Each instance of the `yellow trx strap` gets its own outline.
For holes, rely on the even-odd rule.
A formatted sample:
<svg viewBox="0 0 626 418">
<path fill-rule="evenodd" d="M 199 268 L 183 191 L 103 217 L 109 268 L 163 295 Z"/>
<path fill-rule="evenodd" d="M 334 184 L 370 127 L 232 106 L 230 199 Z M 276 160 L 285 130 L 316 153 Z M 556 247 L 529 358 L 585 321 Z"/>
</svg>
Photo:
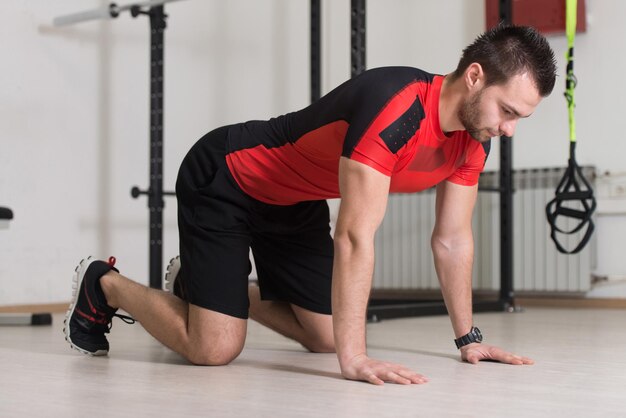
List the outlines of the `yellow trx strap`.
<svg viewBox="0 0 626 418">
<path fill-rule="evenodd" d="M 567 100 L 569 121 L 570 139 L 570 154 L 567 168 L 556 189 L 554 199 L 550 201 L 546 207 L 546 213 L 551 229 L 551 236 L 559 252 L 566 254 L 574 254 L 582 250 L 589 240 L 594 229 L 592 215 L 596 207 L 596 203 L 591 186 L 584 177 L 581 169 L 577 164 L 575 155 L 576 141 L 576 128 L 574 114 L 575 103 L 574 92 L 577 82 L 573 69 L 574 43 L 576 29 L 577 9 L 577 0 L 566 0 L 566 31 L 568 42 L 565 96 Z M 579 244 L 569 251 L 557 240 L 557 233 L 569 235 L 582 230 L 586 226 L 587 228 Z M 574 228 L 567 230 L 557 226 L 557 219 L 565 217 L 579 221 Z"/>
<path fill-rule="evenodd" d="M 569 126 L 570 132 L 570 142 L 576 142 L 576 127 L 574 113 L 575 104 L 574 95 L 574 91 L 577 81 L 573 71 L 574 42 L 577 23 L 577 0 L 566 0 L 566 32 L 568 43 L 568 50 L 566 53 L 567 64 L 566 75 L 566 89 L 565 94 L 568 105 Z"/>
</svg>

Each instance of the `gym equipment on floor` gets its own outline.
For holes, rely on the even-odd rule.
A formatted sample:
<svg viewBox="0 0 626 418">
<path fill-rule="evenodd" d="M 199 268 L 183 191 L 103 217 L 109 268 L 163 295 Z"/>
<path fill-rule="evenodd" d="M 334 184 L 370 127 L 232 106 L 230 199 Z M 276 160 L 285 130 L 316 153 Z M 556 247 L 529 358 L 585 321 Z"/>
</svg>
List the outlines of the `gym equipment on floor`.
<svg viewBox="0 0 626 418">
<path fill-rule="evenodd" d="M 0 313 L 0 325 L 50 325 L 52 322 L 52 318 L 50 313 Z M 13 213 L 11 209 L 4 207 L 0 207 L 0 229 L 4 229 L 8 228 L 9 221 L 13 219 Z"/>
</svg>

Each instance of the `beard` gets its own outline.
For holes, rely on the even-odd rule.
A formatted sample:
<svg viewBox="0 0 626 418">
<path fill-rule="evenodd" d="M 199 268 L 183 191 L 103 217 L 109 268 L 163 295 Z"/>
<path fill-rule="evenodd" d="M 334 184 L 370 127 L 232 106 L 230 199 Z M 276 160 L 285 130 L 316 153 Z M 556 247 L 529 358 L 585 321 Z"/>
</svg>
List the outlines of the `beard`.
<svg viewBox="0 0 626 418">
<path fill-rule="evenodd" d="M 480 105 L 483 93 L 483 89 L 482 89 L 463 101 L 457 115 L 460 121 L 469 135 L 480 142 L 484 142 L 490 140 L 491 136 L 487 129 L 481 128 L 479 127 L 480 119 Z"/>
</svg>

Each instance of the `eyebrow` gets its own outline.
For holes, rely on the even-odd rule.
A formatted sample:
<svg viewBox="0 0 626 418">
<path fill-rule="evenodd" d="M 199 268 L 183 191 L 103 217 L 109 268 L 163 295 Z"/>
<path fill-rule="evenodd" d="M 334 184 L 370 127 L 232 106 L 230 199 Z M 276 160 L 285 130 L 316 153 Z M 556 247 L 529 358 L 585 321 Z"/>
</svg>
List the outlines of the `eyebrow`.
<svg viewBox="0 0 626 418">
<path fill-rule="evenodd" d="M 516 116 L 519 118 L 527 118 L 531 116 L 533 114 L 523 115 L 517 110 L 512 106 L 508 104 L 504 103 L 502 103 L 502 107 L 503 106 L 509 110 Z"/>
</svg>

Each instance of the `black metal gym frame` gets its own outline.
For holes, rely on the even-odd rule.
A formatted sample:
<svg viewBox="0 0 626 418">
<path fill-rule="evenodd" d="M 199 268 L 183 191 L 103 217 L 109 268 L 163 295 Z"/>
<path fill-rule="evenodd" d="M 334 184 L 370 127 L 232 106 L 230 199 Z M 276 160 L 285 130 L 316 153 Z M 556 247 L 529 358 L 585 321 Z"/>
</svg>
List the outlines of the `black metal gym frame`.
<svg viewBox="0 0 626 418">
<path fill-rule="evenodd" d="M 310 90 L 311 98 L 311 102 L 314 102 L 321 97 L 321 0 L 311 0 L 310 3 L 310 80 L 311 86 Z"/>
<path fill-rule="evenodd" d="M 149 221 L 149 286 L 158 289 L 162 288 L 162 248 L 164 195 L 174 196 L 176 192 L 167 192 L 163 190 L 163 73 L 164 51 L 164 33 L 167 26 L 163 5 L 159 5 L 143 11 L 139 6 L 133 6 L 130 14 L 134 17 L 141 15 L 149 16 L 151 33 L 150 52 L 150 164 L 149 172 L 150 182 L 148 190 L 141 190 L 135 185 L 131 190 L 132 198 L 137 198 L 141 195 L 148 195 Z"/>
<path fill-rule="evenodd" d="M 498 191 L 500 194 L 500 214 L 501 280 L 500 297 L 499 301 L 500 305 L 498 310 L 505 310 L 514 309 L 514 297 L 513 280 L 514 276 L 513 239 L 514 235 L 513 222 L 514 218 L 513 209 L 513 170 L 512 137 L 504 136 L 500 136 L 500 176 L 499 183 L 500 187 Z M 499 12 L 500 22 L 507 24 L 512 24 L 512 0 L 500 0 L 499 7 Z"/>
<path fill-rule="evenodd" d="M 366 68 L 366 0 L 351 0 L 351 77 L 354 77 L 362 73 Z"/>
<path fill-rule="evenodd" d="M 500 194 L 500 231 L 501 285 L 498 299 L 494 301 L 473 301 L 473 312 L 483 312 L 514 311 L 513 270 L 513 191 L 512 152 L 511 137 L 501 136 L 500 141 L 500 158 L 499 187 L 479 187 L 480 192 L 494 192 Z M 434 315 L 444 315 L 448 313 L 443 301 L 396 300 L 371 298 L 368 306 L 367 317 L 368 321 L 406 317 Z M 366 8 L 366 0 L 351 0 L 351 73 L 353 77 L 364 71 L 366 66 L 366 32 L 365 28 Z M 500 22 L 507 24 L 512 23 L 512 5 L 511 0 L 500 0 L 499 7 Z M 311 82 L 319 84 L 319 80 L 314 81 L 312 76 Z"/>
<path fill-rule="evenodd" d="M 133 18 L 144 15 L 149 17 L 151 34 L 150 51 L 150 163 L 149 171 L 150 183 L 148 190 L 142 190 L 135 185 L 131 190 L 131 196 L 136 199 L 141 195 L 148 195 L 149 221 L 149 285 L 153 288 L 162 288 L 162 249 L 164 196 L 175 196 L 174 192 L 163 191 L 163 73 L 164 51 L 164 35 L 167 16 L 164 12 L 164 4 L 181 0 L 148 0 L 120 6 L 115 3 L 111 3 L 105 7 L 98 9 L 55 18 L 53 22 L 54 26 L 63 26 L 96 19 L 108 19 L 117 18 L 121 12 L 129 10 Z"/>
</svg>

